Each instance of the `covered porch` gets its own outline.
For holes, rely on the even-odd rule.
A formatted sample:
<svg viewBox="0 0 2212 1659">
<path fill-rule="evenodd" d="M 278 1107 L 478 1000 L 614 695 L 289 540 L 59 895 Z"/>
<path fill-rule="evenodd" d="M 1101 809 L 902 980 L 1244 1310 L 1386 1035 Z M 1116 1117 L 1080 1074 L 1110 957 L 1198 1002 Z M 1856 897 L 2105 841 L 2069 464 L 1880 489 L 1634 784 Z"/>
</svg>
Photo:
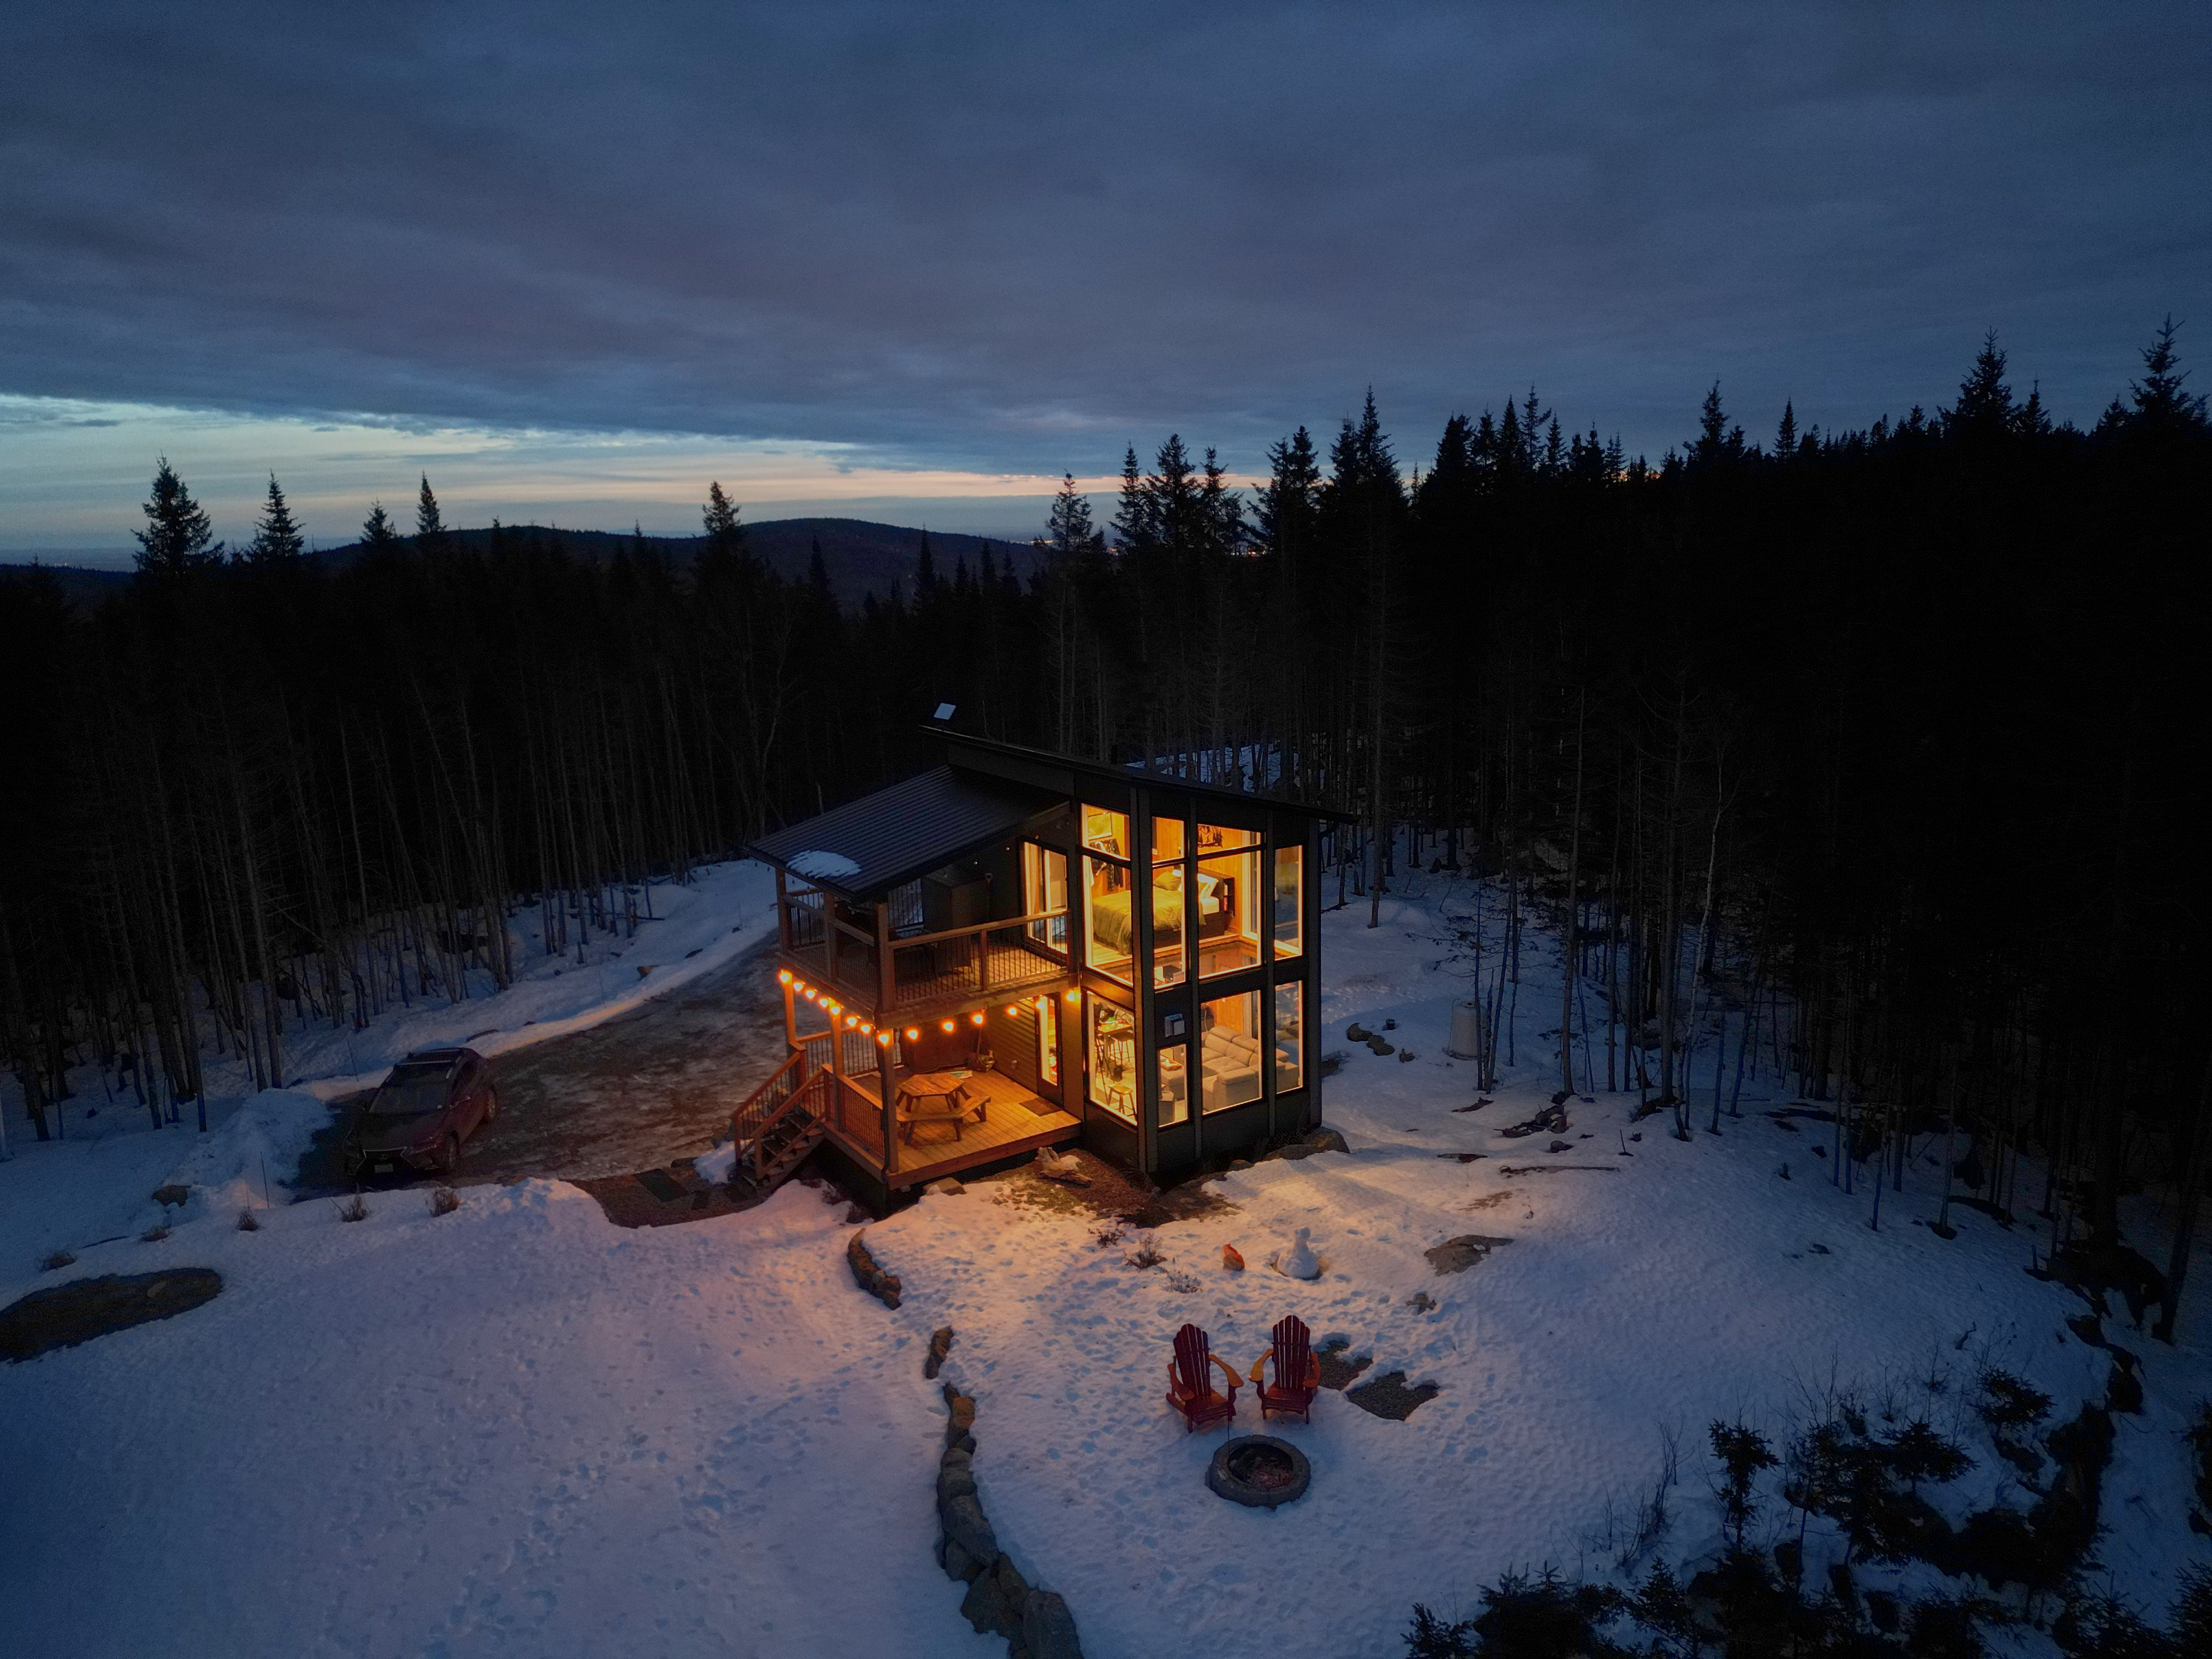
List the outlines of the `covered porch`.
<svg viewBox="0 0 2212 1659">
<path fill-rule="evenodd" d="M 879 1080 L 877 1073 L 838 1074 L 836 1108 L 829 1122 L 830 1136 L 846 1154 L 880 1175 L 894 1188 L 913 1185 L 1076 1139 L 1081 1121 L 1013 1080 L 995 1072 L 976 1072 L 962 1079 L 984 1103 L 979 1118 L 924 1117 L 893 1123 L 887 1164 Z M 916 1079 L 928 1081 L 937 1074 L 916 1073 L 902 1066 L 893 1073 L 893 1101 Z"/>
</svg>

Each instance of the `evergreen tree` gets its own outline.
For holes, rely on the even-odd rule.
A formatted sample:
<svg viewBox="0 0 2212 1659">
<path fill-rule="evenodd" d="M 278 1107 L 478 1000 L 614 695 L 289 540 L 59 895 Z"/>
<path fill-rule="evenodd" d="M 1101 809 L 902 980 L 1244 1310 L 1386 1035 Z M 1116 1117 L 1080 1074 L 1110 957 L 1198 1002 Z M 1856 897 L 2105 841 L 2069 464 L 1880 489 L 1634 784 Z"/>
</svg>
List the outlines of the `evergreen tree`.
<svg viewBox="0 0 2212 1659">
<path fill-rule="evenodd" d="M 288 504 L 273 471 L 270 476 L 265 507 L 247 555 L 251 562 L 258 564 L 285 563 L 296 560 L 304 552 L 304 538 L 289 513 Z"/>
<path fill-rule="evenodd" d="M 446 544 L 446 532 L 436 499 L 427 480 L 427 474 L 421 480 L 418 499 L 415 541 L 417 549 L 427 552 L 441 549 Z"/>
<path fill-rule="evenodd" d="M 1077 489 L 1071 473 L 1064 475 L 1062 486 L 1055 496 L 1048 515 L 1046 542 L 1057 558 L 1065 560 L 1091 550 L 1097 539 L 1093 526 L 1091 508 L 1086 497 Z"/>
<path fill-rule="evenodd" d="M 1125 452 L 1120 504 L 1111 525 L 1118 550 L 1126 555 L 1148 547 L 1157 539 L 1152 517 L 1152 502 L 1132 445 Z"/>
<path fill-rule="evenodd" d="M 159 575 L 174 575 L 221 562 L 223 544 L 213 542 L 210 516 L 198 506 L 164 456 L 160 459 L 150 495 L 142 508 L 149 522 L 147 529 L 133 532 L 141 547 L 136 561 L 139 571 Z"/>
<path fill-rule="evenodd" d="M 1291 547 L 1302 551 L 1314 517 L 1321 477 L 1318 457 L 1308 429 L 1302 425 L 1286 440 L 1271 446 L 1267 453 L 1270 471 L 1269 481 L 1257 490 L 1254 506 L 1255 539 L 1267 552 L 1280 554 Z"/>
<path fill-rule="evenodd" d="M 374 501 L 371 512 L 362 525 L 362 545 L 373 550 L 387 550 L 398 547 L 402 542 L 380 501 Z"/>
<path fill-rule="evenodd" d="M 1710 467 L 1738 461 L 1745 456 L 1745 442 L 1741 427 L 1729 425 L 1719 391 L 1719 382 L 1716 380 L 1701 408 L 1699 435 L 1692 447 L 1687 459 L 1692 467 Z"/>
<path fill-rule="evenodd" d="M 2014 428 L 2017 411 L 2006 379 L 2007 356 L 1998 346 L 1995 330 L 1988 331 L 1970 373 L 1961 383 L 1957 404 L 1938 414 L 1944 430 L 1953 434 L 1984 439 L 2009 434 Z"/>
<path fill-rule="evenodd" d="M 927 602 L 934 596 L 938 586 L 934 565 L 933 554 L 926 526 L 920 532 L 915 577 L 915 592 L 917 604 Z"/>
<path fill-rule="evenodd" d="M 2130 423 L 2140 429 L 2163 430 L 2203 429 L 2208 423 L 2206 397 L 2187 394 L 2183 388 L 2188 374 L 2179 369 L 2179 357 L 2173 344 L 2178 326 L 2168 315 L 2152 344 L 2141 351 L 2146 371 L 2143 380 L 2130 382 L 2130 391 L 2133 407 L 2127 416 Z"/>
<path fill-rule="evenodd" d="M 1785 399 L 1785 407 L 1778 427 L 1773 453 L 1777 459 L 1786 460 L 1793 459 L 1797 453 L 1798 437 L 1794 415 L 1794 404 Z"/>
</svg>

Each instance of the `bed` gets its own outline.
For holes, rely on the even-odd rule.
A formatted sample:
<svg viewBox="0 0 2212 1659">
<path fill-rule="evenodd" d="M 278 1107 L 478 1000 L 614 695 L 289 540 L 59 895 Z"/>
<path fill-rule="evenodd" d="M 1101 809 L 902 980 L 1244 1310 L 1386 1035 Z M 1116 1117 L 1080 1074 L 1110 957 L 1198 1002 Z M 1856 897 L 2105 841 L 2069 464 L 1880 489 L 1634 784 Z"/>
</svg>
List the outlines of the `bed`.
<svg viewBox="0 0 2212 1659">
<path fill-rule="evenodd" d="M 1124 955 L 1133 954 L 1133 931 L 1131 904 L 1133 888 L 1109 894 L 1091 894 L 1090 900 L 1090 924 L 1092 939 L 1113 951 Z M 1233 893 L 1233 879 L 1201 873 L 1198 878 L 1201 927 L 1206 918 L 1222 915 L 1231 908 Z M 1171 933 L 1181 928 L 1183 915 L 1183 894 L 1180 889 L 1155 885 L 1153 891 L 1153 924 L 1157 931 Z"/>
</svg>

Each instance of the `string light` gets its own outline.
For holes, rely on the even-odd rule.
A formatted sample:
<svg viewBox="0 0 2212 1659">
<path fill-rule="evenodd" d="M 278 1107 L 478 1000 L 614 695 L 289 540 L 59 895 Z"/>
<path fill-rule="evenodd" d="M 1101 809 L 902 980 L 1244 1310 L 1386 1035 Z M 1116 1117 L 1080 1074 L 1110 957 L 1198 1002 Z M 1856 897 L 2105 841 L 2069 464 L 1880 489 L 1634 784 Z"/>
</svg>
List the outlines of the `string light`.
<svg viewBox="0 0 2212 1659">
<path fill-rule="evenodd" d="M 911 1041 L 918 1040 L 919 1031 L 917 1028 L 908 1028 L 904 1033 L 905 1039 Z"/>
<path fill-rule="evenodd" d="M 1078 1002 L 1079 999 L 1079 991 L 1073 989 L 1070 989 L 1065 993 L 1065 1000 L 1071 1004 Z"/>
<path fill-rule="evenodd" d="M 972 1013 L 969 1017 L 971 1023 L 975 1025 L 980 1026 L 985 1023 L 985 1015 L 980 1011 Z"/>
<path fill-rule="evenodd" d="M 816 990 L 811 988 L 805 989 L 804 994 L 808 1000 L 812 1001 L 818 1000 Z"/>
<path fill-rule="evenodd" d="M 789 985 L 793 982 L 794 976 L 793 973 L 787 969 L 780 970 L 778 977 L 781 983 Z"/>
<path fill-rule="evenodd" d="M 956 1028 L 955 1024 L 951 1019 L 946 1019 L 941 1023 L 941 1028 L 944 1032 L 949 1034 L 954 1031 Z"/>
<path fill-rule="evenodd" d="M 845 1024 L 848 1028 L 856 1027 L 859 1023 L 857 1015 L 847 1014 L 845 1018 Z"/>
<path fill-rule="evenodd" d="M 890 1034 L 887 1031 L 877 1033 L 875 1040 L 880 1045 L 887 1047 L 890 1041 Z"/>
</svg>

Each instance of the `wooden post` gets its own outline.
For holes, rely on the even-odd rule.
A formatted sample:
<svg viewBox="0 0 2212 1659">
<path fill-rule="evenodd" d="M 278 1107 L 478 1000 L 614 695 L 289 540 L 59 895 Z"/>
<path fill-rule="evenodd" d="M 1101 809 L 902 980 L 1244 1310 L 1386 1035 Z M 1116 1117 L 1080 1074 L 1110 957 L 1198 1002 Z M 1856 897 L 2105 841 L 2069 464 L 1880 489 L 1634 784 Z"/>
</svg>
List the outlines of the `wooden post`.
<svg viewBox="0 0 2212 1659">
<path fill-rule="evenodd" d="M 787 954 L 792 949 L 791 927 L 786 887 L 786 873 L 781 866 L 775 868 L 774 875 L 781 945 Z"/>
<path fill-rule="evenodd" d="M 878 901 L 875 906 L 878 1003 L 875 1016 L 879 1032 L 890 1031 L 893 1041 L 878 1044 L 879 1122 L 883 1150 L 883 1168 L 887 1188 L 896 1160 L 896 1127 L 893 1055 L 896 1042 L 896 1021 L 895 969 L 888 901 Z"/>
</svg>

